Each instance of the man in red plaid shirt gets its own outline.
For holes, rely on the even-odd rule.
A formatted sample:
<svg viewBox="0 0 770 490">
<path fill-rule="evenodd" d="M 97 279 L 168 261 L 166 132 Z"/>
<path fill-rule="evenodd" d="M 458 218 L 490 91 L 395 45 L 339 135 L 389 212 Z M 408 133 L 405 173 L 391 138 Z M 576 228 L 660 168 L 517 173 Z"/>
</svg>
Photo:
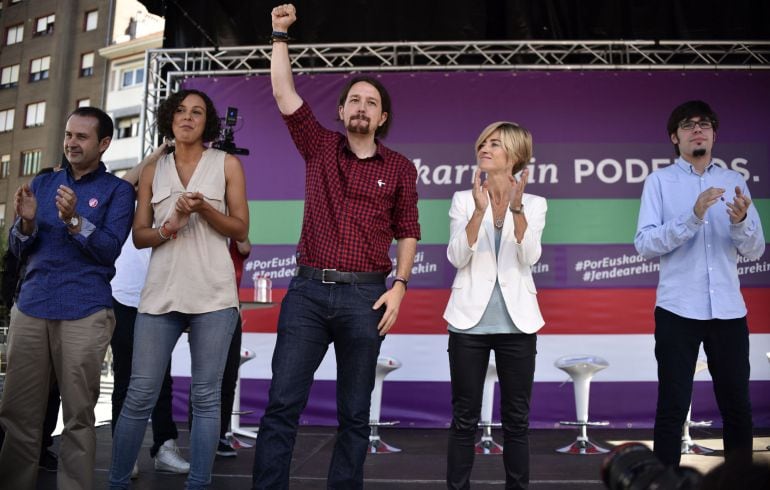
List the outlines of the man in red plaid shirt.
<svg viewBox="0 0 770 490">
<path fill-rule="evenodd" d="M 376 137 L 384 137 L 392 118 L 390 96 L 378 80 L 368 77 L 354 77 L 341 92 L 337 112 L 346 130 L 345 135 L 322 127 L 308 106 L 295 91 L 288 52 L 288 28 L 296 19 L 295 7 L 287 3 L 272 10 L 273 41 L 271 75 L 274 96 L 296 146 L 306 162 L 306 194 L 303 225 L 298 248 L 298 268 L 282 303 L 272 364 L 273 373 L 268 402 L 256 443 L 252 488 L 288 488 L 290 463 L 300 415 L 306 404 L 313 377 L 329 346 L 334 341 L 337 364 L 337 410 L 340 425 L 328 474 L 328 488 L 363 488 L 363 463 L 368 445 L 370 399 L 381 342 L 396 320 L 406 290 L 420 233 L 417 205 L 416 170 L 408 159 L 384 146 Z M 385 282 L 392 268 L 388 250 L 394 238 L 398 241 L 396 275 L 389 290 Z"/>
</svg>

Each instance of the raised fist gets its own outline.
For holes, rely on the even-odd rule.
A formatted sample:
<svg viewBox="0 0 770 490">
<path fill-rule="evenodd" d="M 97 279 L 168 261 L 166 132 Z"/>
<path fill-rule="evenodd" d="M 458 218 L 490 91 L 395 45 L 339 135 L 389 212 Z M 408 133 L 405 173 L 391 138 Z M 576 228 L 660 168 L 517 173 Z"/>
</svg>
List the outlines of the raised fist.
<svg viewBox="0 0 770 490">
<path fill-rule="evenodd" d="M 273 31 L 284 32 L 288 32 L 288 28 L 296 21 L 296 10 L 293 4 L 283 4 L 274 8 L 271 13 L 272 27 Z"/>
</svg>

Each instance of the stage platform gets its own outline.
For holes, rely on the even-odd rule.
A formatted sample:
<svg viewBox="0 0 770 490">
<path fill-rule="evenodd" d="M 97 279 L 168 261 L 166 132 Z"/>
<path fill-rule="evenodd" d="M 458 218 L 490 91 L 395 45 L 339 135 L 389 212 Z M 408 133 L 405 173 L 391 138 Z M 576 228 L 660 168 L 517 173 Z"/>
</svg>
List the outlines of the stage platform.
<svg viewBox="0 0 770 490">
<path fill-rule="evenodd" d="M 402 449 L 401 453 L 368 455 L 365 467 L 365 489 L 372 490 L 418 489 L 437 490 L 445 488 L 444 479 L 447 430 L 430 429 L 383 428 L 380 437 L 389 444 Z M 537 490 L 573 489 L 578 490 L 597 490 L 605 488 L 600 475 L 603 455 L 576 456 L 557 453 L 554 449 L 572 443 L 578 431 L 570 429 L 541 429 L 531 431 L 531 488 Z M 303 426 L 298 435 L 291 472 L 291 490 L 325 489 L 325 477 L 335 437 L 335 428 Z M 212 490 L 246 489 L 250 487 L 253 450 L 240 449 L 236 458 L 217 457 L 213 471 Z M 148 428 L 139 461 L 140 474 L 131 487 L 138 490 L 164 489 L 171 490 L 184 488 L 185 476 L 164 474 L 155 471 L 149 453 L 151 436 Z M 499 455 L 477 456 L 472 477 L 472 488 L 504 488 L 502 459 Z M 651 444 L 651 430 L 594 429 L 588 432 L 592 440 L 608 447 L 628 441 L 638 441 Z M 97 451 L 95 488 L 106 488 L 111 445 L 109 424 L 97 428 Z M 716 449 L 722 449 L 721 430 L 693 428 L 691 434 L 696 443 Z M 709 456 L 684 456 L 683 463 L 705 472 L 723 462 L 721 450 Z M 766 448 L 770 442 L 770 429 L 755 430 L 754 458 L 770 464 L 770 452 Z M 55 489 L 55 474 L 40 472 L 38 489 Z M 181 422 L 179 444 L 183 456 L 189 457 L 189 433 Z M 501 442 L 502 435 L 497 430 L 493 434 L 496 441 Z M 58 436 L 53 449 L 58 452 Z"/>
</svg>

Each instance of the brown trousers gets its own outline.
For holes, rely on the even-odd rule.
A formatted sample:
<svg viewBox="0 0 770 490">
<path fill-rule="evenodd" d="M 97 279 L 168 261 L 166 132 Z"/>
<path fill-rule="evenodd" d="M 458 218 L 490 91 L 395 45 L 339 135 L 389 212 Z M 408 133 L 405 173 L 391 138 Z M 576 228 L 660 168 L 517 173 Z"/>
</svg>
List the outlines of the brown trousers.
<svg viewBox="0 0 770 490">
<path fill-rule="evenodd" d="M 36 487 L 43 421 L 48 393 L 50 376 L 54 375 L 58 381 L 61 393 L 64 428 L 61 439 L 57 485 L 60 490 L 92 489 L 96 442 L 94 409 L 99 398 L 101 367 L 114 327 L 115 321 L 112 309 L 105 309 L 81 319 L 69 321 L 39 319 L 24 314 L 14 306 L 11 313 L 8 343 L 8 366 L 0 408 L 0 423 L 6 432 L 4 445 L 0 451 L 0 489 L 32 490 Z"/>
</svg>

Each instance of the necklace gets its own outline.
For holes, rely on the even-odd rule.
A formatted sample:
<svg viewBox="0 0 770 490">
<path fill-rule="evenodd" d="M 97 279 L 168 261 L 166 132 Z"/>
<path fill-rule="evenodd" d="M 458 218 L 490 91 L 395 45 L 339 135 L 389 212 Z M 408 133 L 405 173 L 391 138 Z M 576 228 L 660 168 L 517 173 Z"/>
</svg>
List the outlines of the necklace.
<svg viewBox="0 0 770 490">
<path fill-rule="evenodd" d="M 507 203 L 502 200 L 499 202 L 493 200 L 493 210 L 494 226 L 499 229 L 503 227 L 506 211 Z M 497 211 L 503 206 L 503 211 L 499 215 L 499 219 Z"/>
</svg>

